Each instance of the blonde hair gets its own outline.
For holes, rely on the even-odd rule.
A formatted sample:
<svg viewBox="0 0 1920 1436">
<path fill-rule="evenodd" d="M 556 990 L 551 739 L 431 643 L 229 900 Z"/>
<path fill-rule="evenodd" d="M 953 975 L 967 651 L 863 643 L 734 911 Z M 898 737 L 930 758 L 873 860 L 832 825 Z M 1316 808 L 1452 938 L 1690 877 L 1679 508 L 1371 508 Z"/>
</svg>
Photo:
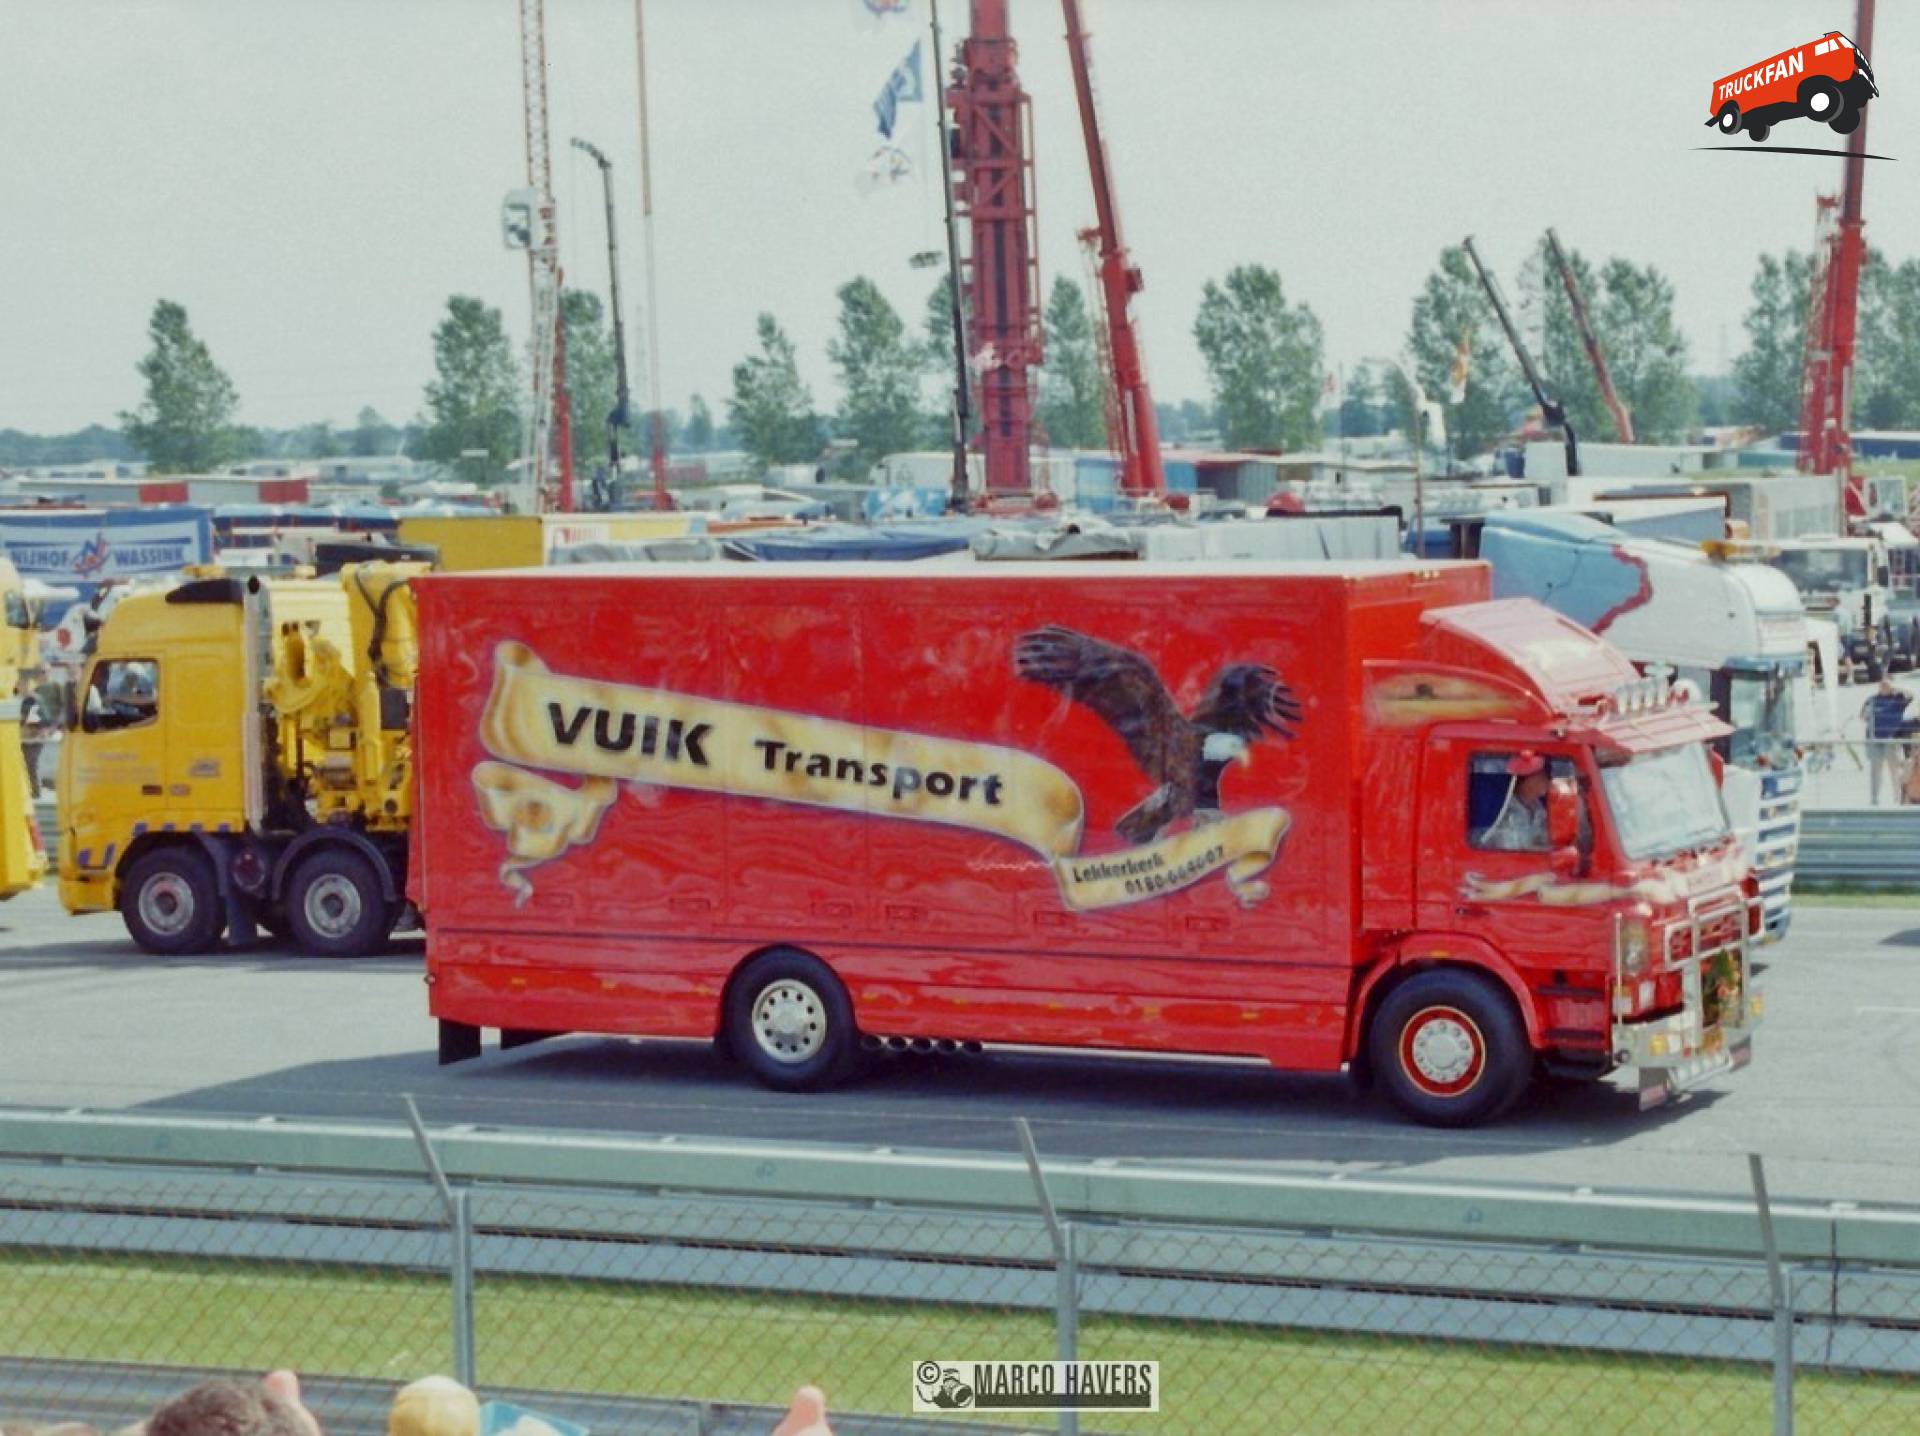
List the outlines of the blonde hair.
<svg viewBox="0 0 1920 1436">
<path fill-rule="evenodd" d="M 389 1436 L 476 1436 L 479 1426 L 479 1405 L 473 1393 L 458 1382 L 443 1376 L 430 1376 L 412 1382 L 397 1393 L 390 1408 L 387 1430 Z"/>
</svg>

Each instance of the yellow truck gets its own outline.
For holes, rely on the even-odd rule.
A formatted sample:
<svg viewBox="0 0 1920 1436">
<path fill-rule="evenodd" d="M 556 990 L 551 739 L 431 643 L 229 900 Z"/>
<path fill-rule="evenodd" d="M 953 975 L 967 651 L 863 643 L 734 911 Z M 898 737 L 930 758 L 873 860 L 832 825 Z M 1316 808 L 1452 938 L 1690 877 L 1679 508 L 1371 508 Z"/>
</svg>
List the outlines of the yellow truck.
<svg viewBox="0 0 1920 1436">
<path fill-rule="evenodd" d="M 193 577 L 172 587 L 132 594 L 111 610 L 73 696 L 58 776 L 60 898 L 70 913 L 119 910 L 134 941 L 158 955 L 211 951 L 226 932 L 237 944 L 251 941 L 259 925 L 288 936 L 313 955 L 360 956 L 382 946 L 405 911 L 405 870 L 412 791 L 409 725 L 417 646 L 409 581 L 424 563 L 371 563 L 346 567 L 330 578 Z"/>
<path fill-rule="evenodd" d="M 38 640 L 22 581 L 12 562 L 0 556 L 0 901 L 37 887 L 47 867 L 39 832 L 22 743 L 21 677 L 38 667 Z"/>
</svg>

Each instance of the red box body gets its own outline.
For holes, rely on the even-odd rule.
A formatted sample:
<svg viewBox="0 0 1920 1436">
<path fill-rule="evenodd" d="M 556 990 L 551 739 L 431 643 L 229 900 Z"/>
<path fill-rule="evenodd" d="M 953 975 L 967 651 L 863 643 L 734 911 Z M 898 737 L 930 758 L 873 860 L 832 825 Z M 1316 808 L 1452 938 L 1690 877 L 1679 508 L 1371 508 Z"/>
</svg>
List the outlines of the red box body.
<svg viewBox="0 0 1920 1436">
<path fill-rule="evenodd" d="M 1424 609 L 1485 598 L 1484 566 L 1382 564 L 1291 568 L 1042 564 L 927 570 L 858 565 L 554 571 L 430 576 L 417 582 L 422 649 L 416 714 L 418 790 L 410 887 L 427 918 L 431 1013 L 472 1026 L 703 1038 L 716 1034 L 727 978 L 747 958 L 772 946 L 798 947 L 824 960 L 847 986 L 860 1028 L 869 1034 L 1245 1055 L 1304 1070 L 1338 1067 L 1367 946 L 1361 844 L 1406 857 L 1415 793 L 1398 809 L 1366 773 L 1362 662 L 1415 657 Z M 1236 886 L 1223 871 L 1107 906 L 1075 908 L 1061 872 L 1099 876 L 1102 859 L 1131 849 L 1114 825 L 1154 790 L 1118 728 L 1087 703 L 1015 671 L 1017 640 L 1052 624 L 1140 656 L 1188 716 L 1223 667 L 1255 663 L 1275 670 L 1302 710 L 1294 739 L 1263 734 L 1217 780 L 1222 813 L 1285 812 L 1277 857 Z M 1077 842 L 1051 853 L 967 824 L 987 812 L 985 776 L 934 818 L 898 816 L 888 786 L 867 784 L 867 809 L 677 786 L 666 746 L 683 738 L 710 764 L 730 742 L 756 773 L 810 739 L 788 719 L 806 719 L 979 746 L 980 773 L 1025 754 L 1065 776 L 1085 807 Z M 549 798 L 517 798 L 529 832 L 554 818 L 551 785 L 579 793 L 597 780 L 519 758 L 482 737 L 503 665 L 722 706 L 706 732 L 646 733 L 648 699 L 632 700 L 641 724 L 629 737 L 622 719 L 529 689 L 522 719 L 576 746 L 654 743 L 656 781 L 621 780 L 590 831 L 544 859 L 509 864 L 509 832 L 489 822 L 484 782 L 525 783 Z M 995 791 L 1009 806 L 1035 785 L 1012 775 Z M 835 727 L 837 764 L 856 729 Z"/>
</svg>

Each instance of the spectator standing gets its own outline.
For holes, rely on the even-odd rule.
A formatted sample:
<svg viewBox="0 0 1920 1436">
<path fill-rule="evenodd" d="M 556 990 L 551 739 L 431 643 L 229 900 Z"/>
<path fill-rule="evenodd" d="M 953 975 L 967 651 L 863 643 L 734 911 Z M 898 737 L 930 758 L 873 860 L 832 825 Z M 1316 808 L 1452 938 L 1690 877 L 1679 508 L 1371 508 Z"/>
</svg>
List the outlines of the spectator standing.
<svg viewBox="0 0 1920 1436">
<path fill-rule="evenodd" d="M 1904 743 L 1912 735 L 1907 715 L 1913 697 L 1900 689 L 1890 679 L 1882 678 L 1877 689 L 1862 706 L 1861 713 L 1866 729 L 1870 795 L 1873 806 L 1880 806 L 1883 774 L 1891 788 L 1895 804 L 1902 802 L 1905 761 Z"/>
</svg>

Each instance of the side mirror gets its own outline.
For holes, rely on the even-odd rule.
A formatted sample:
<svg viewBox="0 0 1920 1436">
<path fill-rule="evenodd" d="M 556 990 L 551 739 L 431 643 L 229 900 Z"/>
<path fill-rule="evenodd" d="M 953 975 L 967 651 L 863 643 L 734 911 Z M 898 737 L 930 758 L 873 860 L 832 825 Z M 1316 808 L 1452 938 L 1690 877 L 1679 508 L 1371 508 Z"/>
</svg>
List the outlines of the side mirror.
<svg viewBox="0 0 1920 1436">
<path fill-rule="evenodd" d="M 1578 843 L 1580 800 L 1577 785 L 1571 779 L 1555 779 L 1549 785 L 1546 797 L 1546 823 L 1552 866 L 1555 872 L 1570 876 L 1577 873 L 1581 865 Z"/>
<path fill-rule="evenodd" d="M 1572 779 L 1554 779 L 1549 785 L 1546 798 L 1548 840 L 1552 848 L 1573 847 L 1578 843 L 1579 797 L 1577 785 Z"/>
</svg>

